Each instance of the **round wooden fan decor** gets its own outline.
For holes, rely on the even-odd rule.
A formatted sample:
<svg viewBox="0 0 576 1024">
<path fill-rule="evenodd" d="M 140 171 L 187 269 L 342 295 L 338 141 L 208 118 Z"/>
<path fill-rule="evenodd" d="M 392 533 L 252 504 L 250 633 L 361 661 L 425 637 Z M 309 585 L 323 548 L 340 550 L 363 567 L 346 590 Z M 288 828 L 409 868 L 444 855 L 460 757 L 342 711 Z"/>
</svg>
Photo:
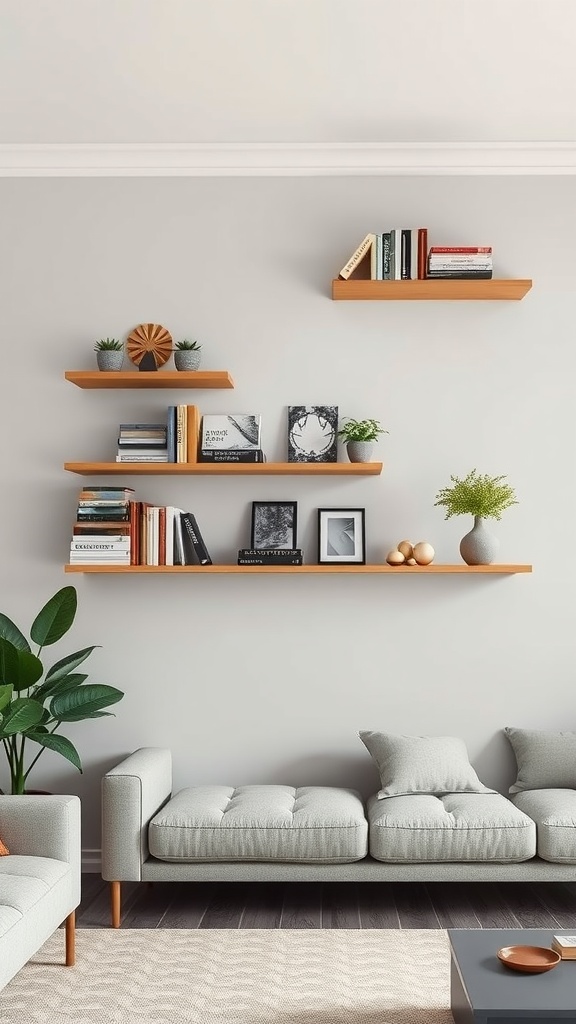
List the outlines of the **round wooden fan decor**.
<svg viewBox="0 0 576 1024">
<path fill-rule="evenodd" d="M 173 339 L 167 329 L 160 325 L 148 323 L 139 325 L 128 335 L 126 350 L 130 360 L 138 366 L 146 354 L 150 353 L 153 357 L 157 367 L 164 365 L 170 358 L 173 348 Z"/>
</svg>

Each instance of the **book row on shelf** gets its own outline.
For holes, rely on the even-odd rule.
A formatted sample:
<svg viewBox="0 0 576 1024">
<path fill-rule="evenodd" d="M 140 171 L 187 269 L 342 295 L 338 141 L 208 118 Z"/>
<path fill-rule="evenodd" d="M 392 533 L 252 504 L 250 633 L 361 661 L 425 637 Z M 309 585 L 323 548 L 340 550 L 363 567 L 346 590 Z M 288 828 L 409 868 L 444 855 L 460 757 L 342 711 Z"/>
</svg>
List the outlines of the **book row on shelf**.
<svg viewBox="0 0 576 1024">
<path fill-rule="evenodd" d="M 83 488 L 79 495 L 69 554 L 70 565 L 137 565 L 160 566 L 211 565 L 212 561 L 194 513 L 174 506 L 164 506 L 136 500 L 132 488 L 103 485 Z M 238 550 L 238 565 L 303 565 L 303 554 L 301 548 L 273 548 L 252 546 Z"/>
<path fill-rule="evenodd" d="M 168 406 L 165 421 L 120 423 L 118 430 L 116 462 L 126 464 L 180 463 L 189 465 L 201 462 L 212 463 L 263 463 L 267 461 L 262 448 L 262 418 L 260 413 L 229 413 L 201 415 L 196 405 L 183 405 Z M 288 462 L 336 462 L 338 457 L 338 405 L 320 406 L 287 406 L 286 446 Z"/>
<path fill-rule="evenodd" d="M 492 246 L 433 246 L 428 249 L 428 233 L 426 228 L 396 228 L 380 233 L 368 233 L 338 275 L 343 281 L 355 276 L 376 280 L 468 279 L 491 279 L 493 271 Z"/>
</svg>

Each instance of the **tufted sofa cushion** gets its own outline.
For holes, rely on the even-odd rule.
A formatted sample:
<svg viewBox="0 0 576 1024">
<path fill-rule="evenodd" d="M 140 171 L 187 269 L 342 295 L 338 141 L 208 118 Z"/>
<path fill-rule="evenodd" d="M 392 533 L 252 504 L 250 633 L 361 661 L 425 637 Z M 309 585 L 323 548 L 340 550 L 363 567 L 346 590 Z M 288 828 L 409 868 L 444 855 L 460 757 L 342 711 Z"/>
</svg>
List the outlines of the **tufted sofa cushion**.
<svg viewBox="0 0 576 1024">
<path fill-rule="evenodd" d="M 555 863 L 576 863 L 576 791 L 572 789 L 541 789 L 517 794 L 512 798 L 515 805 L 536 821 L 537 832 L 537 848 L 538 856 L 547 861 Z"/>
<path fill-rule="evenodd" d="M 344 863 L 359 860 L 366 856 L 368 827 L 360 797 L 355 791 L 329 787 L 309 787 L 295 788 L 277 785 L 254 785 L 237 788 L 222 786 L 200 786 L 183 790 L 170 800 L 150 821 L 148 834 L 149 848 L 153 857 L 165 861 L 282 861 L 289 862 Z"/>
<path fill-rule="evenodd" d="M 460 794 L 430 795 L 414 795 L 389 798 L 383 801 L 374 796 L 368 801 L 368 817 L 370 824 L 369 846 L 372 857 L 380 861 L 401 863 L 412 862 L 517 862 L 531 859 L 536 853 L 536 828 L 534 822 L 508 799 L 500 794 Z"/>
</svg>

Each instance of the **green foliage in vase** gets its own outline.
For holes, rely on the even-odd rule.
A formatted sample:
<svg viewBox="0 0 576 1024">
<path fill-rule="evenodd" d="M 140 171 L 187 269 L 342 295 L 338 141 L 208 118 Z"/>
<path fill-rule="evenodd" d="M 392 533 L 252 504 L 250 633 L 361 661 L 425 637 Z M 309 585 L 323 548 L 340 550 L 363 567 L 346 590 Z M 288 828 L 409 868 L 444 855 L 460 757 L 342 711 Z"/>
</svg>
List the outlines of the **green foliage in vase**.
<svg viewBox="0 0 576 1024">
<path fill-rule="evenodd" d="M 94 346 L 94 351 L 121 351 L 124 347 L 121 340 L 107 337 L 96 342 Z"/>
<path fill-rule="evenodd" d="M 111 713 L 102 710 L 122 700 L 124 693 L 114 687 L 101 684 L 84 684 L 89 676 L 75 671 L 89 656 L 96 647 L 91 646 L 64 657 L 46 671 L 40 657 L 43 648 L 59 641 L 69 630 L 74 620 L 77 607 L 77 595 L 74 587 L 68 586 L 58 591 L 39 612 L 30 629 L 30 639 L 39 649 L 32 653 L 29 641 L 15 624 L 4 614 L 0 612 L 0 737 L 9 765 L 12 795 L 24 793 L 28 775 L 46 748 L 56 751 L 82 772 L 82 766 L 77 750 L 69 739 L 55 732 L 62 724 L 107 716 Z M 41 747 L 31 761 L 26 759 L 27 746 L 30 742 Z"/>
<path fill-rule="evenodd" d="M 494 518 L 500 520 L 503 512 L 511 506 L 518 503 L 513 488 L 507 483 L 504 475 L 494 477 L 478 474 L 474 468 L 463 480 L 451 475 L 452 486 L 441 489 L 436 496 L 435 506 L 444 506 L 446 510 L 445 519 L 458 515 L 469 514 L 486 518 Z"/>
<path fill-rule="evenodd" d="M 373 441 L 377 440 L 379 434 L 388 433 L 388 431 L 382 428 L 378 420 L 372 419 L 367 419 L 359 421 L 351 418 L 347 418 L 347 422 L 342 425 L 338 431 L 338 435 L 345 443 L 356 441 Z"/>
<path fill-rule="evenodd" d="M 182 351 L 197 351 L 201 349 L 201 344 L 196 341 L 188 340 L 189 339 L 184 339 L 175 343 L 175 349 Z"/>
</svg>

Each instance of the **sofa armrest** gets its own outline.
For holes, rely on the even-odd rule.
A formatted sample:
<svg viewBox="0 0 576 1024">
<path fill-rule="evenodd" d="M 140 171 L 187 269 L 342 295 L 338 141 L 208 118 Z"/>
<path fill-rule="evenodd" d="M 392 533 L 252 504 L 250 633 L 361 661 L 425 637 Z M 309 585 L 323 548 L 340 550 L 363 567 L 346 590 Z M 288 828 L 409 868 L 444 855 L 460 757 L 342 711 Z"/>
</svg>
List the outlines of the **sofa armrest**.
<svg viewBox="0 0 576 1024">
<path fill-rule="evenodd" d="M 170 751 L 162 748 L 146 747 L 136 751 L 105 775 L 102 781 L 102 877 L 109 881 L 140 881 L 142 876 L 142 865 L 149 855 L 148 842 L 148 824 L 151 819 L 170 797 L 172 786 L 172 760 Z"/>
<path fill-rule="evenodd" d="M 81 807 L 79 797 L 71 795 L 25 795 L 21 796 L 1 795 L 0 800 L 0 834 L 11 854 L 48 857 L 69 863 L 80 878 L 81 846 Z"/>
</svg>

